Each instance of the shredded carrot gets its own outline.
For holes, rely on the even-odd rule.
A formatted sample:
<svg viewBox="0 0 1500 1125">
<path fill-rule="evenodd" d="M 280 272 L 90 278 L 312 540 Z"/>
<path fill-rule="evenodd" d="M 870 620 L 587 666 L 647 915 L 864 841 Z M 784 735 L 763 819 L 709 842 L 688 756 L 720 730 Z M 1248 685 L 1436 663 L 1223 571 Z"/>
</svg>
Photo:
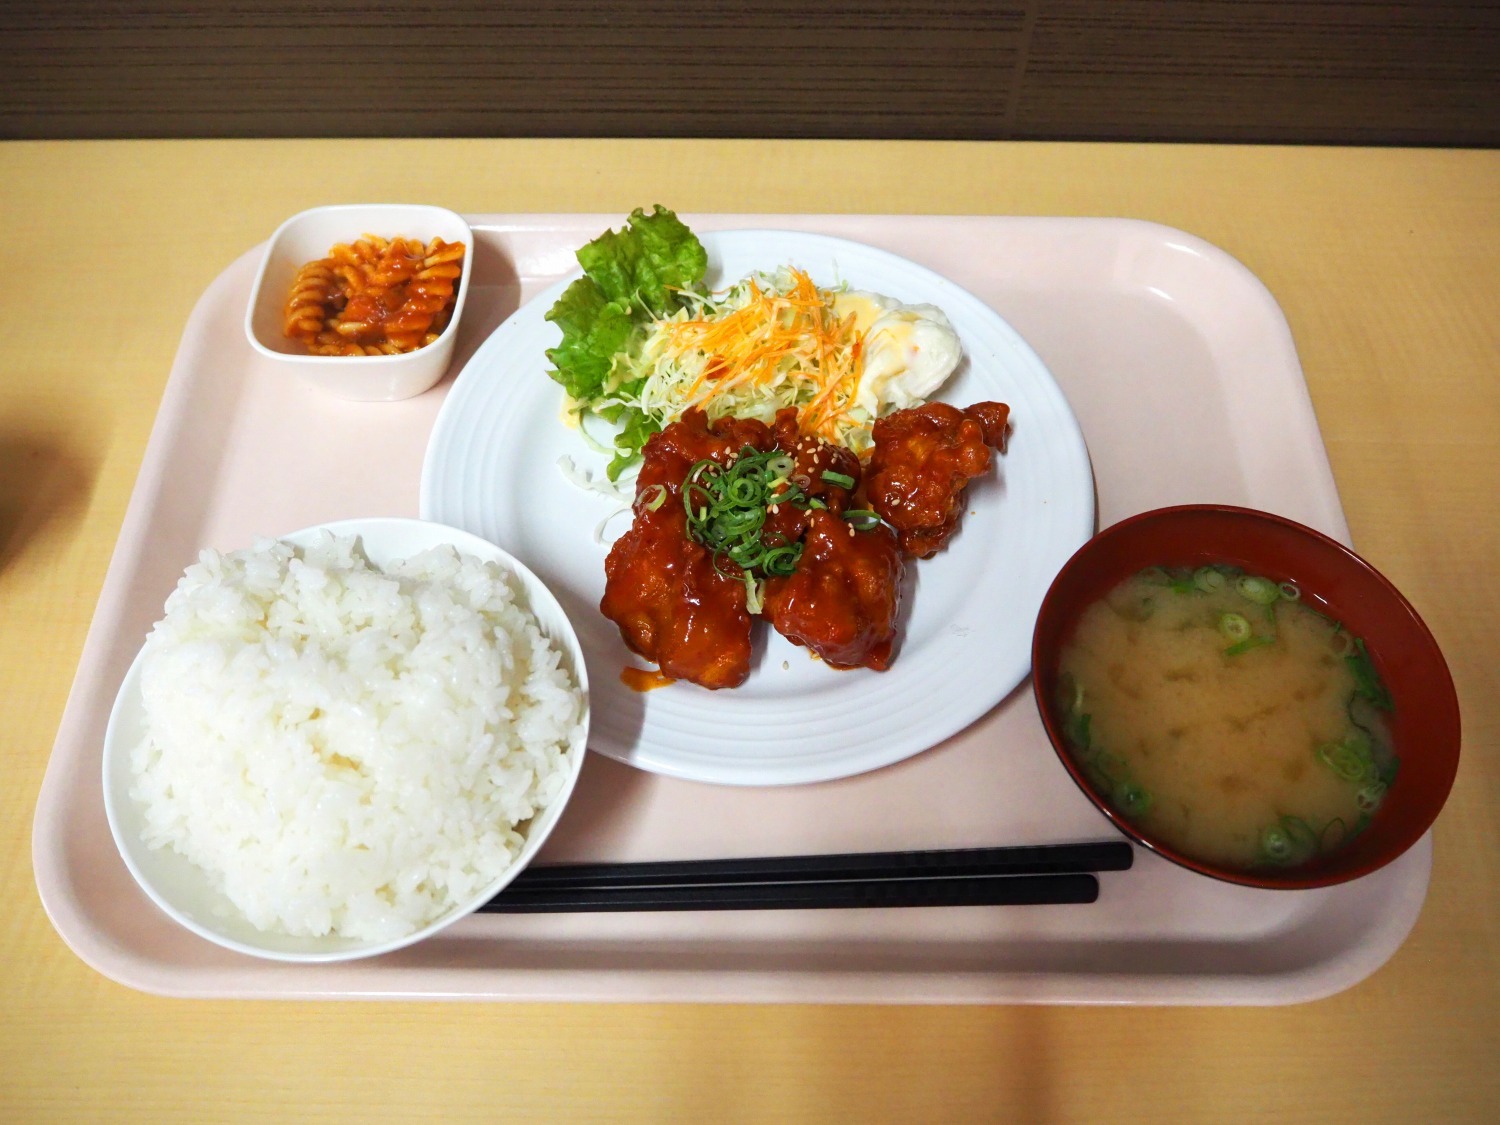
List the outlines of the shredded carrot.
<svg viewBox="0 0 1500 1125">
<path fill-rule="evenodd" d="M 799 427 L 805 432 L 836 440 L 837 426 L 857 391 L 863 340 L 852 317 L 834 317 L 826 297 L 803 270 L 792 269 L 792 285 L 787 293 L 767 292 L 751 279 L 747 304 L 719 317 L 688 319 L 667 324 L 665 351 L 678 357 L 699 352 L 707 360 L 687 392 L 687 401 L 706 409 L 716 399 L 743 386 L 769 386 L 782 377 L 811 384 L 799 413 Z"/>
</svg>

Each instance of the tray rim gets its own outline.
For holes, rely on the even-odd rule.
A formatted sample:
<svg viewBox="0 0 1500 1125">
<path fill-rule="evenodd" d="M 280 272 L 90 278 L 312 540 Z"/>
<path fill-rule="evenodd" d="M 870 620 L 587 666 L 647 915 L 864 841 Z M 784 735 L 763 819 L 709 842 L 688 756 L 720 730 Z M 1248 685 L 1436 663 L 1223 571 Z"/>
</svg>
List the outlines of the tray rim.
<svg viewBox="0 0 1500 1125">
<path fill-rule="evenodd" d="M 1170 975 L 1144 980 L 1140 975 L 1005 971 L 865 972 L 726 971 L 689 974 L 689 980 L 715 979 L 711 995 L 667 973 L 622 969 L 496 969 L 486 973 L 487 988 L 455 987 L 462 976 L 432 968 L 424 970 L 430 987 L 389 987 L 349 982 L 350 987 L 310 987 L 269 974 L 281 987 L 197 986 L 173 978 L 171 966 L 149 961 L 83 927 L 52 847 L 46 813 L 61 801 L 65 773 L 87 772 L 88 761 L 71 761 L 68 736 L 95 695 L 104 670 L 89 664 L 114 608 L 126 600 L 128 561 L 140 554 L 153 503 L 162 488 L 169 448 L 163 444 L 187 407 L 173 391 L 191 379 L 189 360 L 209 309 L 263 245 L 248 250 L 223 270 L 198 298 L 185 326 L 106 572 L 39 792 L 32 831 L 33 872 L 44 910 L 66 944 L 93 969 L 125 986 L 162 996 L 274 999 L 436 999 L 621 1002 L 1022 1003 L 1105 1005 L 1275 1005 L 1315 1000 L 1347 989 L 1381 968 L 1405 941 L 1420 913 L 1431 875 L 1432 832 L 1382 875 L 1401 879 L 1386 917 L 1357 946 L 1309 967 L 1279 973 Z M 1007 224 L 1133 229 L 1175 239 L 1233 272 L 1272 316 L 1321 445 L 1321 434 L 1285 316 L 1275 298 L 1255 274 L 1225 250 L 1186 231 L 1147 220 L 1124 217 L 856 214 L 685 214 L 689 222 L 716 229 L 782 225 L 858 239 L 840 223 Z M 476 232 L 547 234 L 618 221 L 619 216 L 581 213 L 466 214 Z M 1326 487 L 1332 503 L 1330 534 L 1348 544 L 1347 522 L 1325 454 Z M 265 977 L 265 965 L 247 960 L 246 968 L 228 974 L 234 979 Z M 1099 994 L 1099 981 L 1108 980 L 1112 992 Z"/>
</svg>

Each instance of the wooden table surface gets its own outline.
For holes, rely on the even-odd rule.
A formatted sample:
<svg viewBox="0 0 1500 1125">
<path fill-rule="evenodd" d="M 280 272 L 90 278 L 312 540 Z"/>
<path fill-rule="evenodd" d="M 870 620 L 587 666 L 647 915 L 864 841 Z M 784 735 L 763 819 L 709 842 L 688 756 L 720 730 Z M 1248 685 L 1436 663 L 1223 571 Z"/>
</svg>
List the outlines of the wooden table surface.
<svg viewBox="0 0 1500 1125">
<path fill-rule="evenodd" d="M 414 140 L 35 143 L 0 144 L 0 621 L 0 755 L 0 885 L 10 906 L 0 924 L 0 1120 L 372 1119 L 930 1120 L 1500 1120 L 1500 663 L 1490 651 L 1500 620 L 1494 565 L 1500 546 L 1500 152 L 1258 147 L 828 142 Z M 61 713 L 181 329 L 197 296 L 228 263 L 296 211 L 323 202 L 430 201 L 462 212 L 623 211 L 659 200 L 682 211 L 968 213 L 1129 216 L 1178 226 L 1222 246 L 1260 276 L 1287 312 L 1357 548 L 1405 591 L 1443 645 L 1458 687 L 1466 733 L 1458 781 L 1436 831 L 1433 882 L 1417 928 L 1387 966 L 1331 999 L 1286 1008 L 1152 1009 L 183 1002 L 131 992 L 85 967 L 58 938 L 39 905 L 31 869 L 31 817 Z"/>
</svg>

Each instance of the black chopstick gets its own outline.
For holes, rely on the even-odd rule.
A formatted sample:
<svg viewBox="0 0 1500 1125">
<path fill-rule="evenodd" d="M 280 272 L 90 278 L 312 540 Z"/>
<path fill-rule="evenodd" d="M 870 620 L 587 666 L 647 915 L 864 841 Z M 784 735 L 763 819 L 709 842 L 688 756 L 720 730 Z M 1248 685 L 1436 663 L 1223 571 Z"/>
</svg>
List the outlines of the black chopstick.
<svg viewBox="0 0 1500 1125">
<path fill-rule="evenodd" d="M 1134 852 L 1126 841 L 1094 843 L 701 860 L 546 865 L 528 869 L 481 910 L 494 913 L 773 909 L 1090 903 L 1098 899 L 1098 882 L 1092 872 L 1126 870 L 1132 865 Z"/>
<path fill-rule="evenodd" d="M 1091 903 L 1098 898 L 1098 881 L 1093 874 L 1074 873 L 1045 875 L 936 878 L 863 879 L 833 882 L 746 883 L 644 887 L 606 887 L 515 890 L 515 883 L 480 909 L 489 913 L 546 913 L 709 910 L 745 910 L 1070 904 Z"/>
<path fill-rule="evenodd" d="M 526 869 L 510 885 L 507 891 L 526 891 L 714 884 L 819 882 L 874 879 L 1036 875 L 1126 870 L 1131 866 L 1135 854 L 1128 841 L 1118 841 L 911 851 L 763 857 L 758 858 L 542 865 Z"/>
</svg>

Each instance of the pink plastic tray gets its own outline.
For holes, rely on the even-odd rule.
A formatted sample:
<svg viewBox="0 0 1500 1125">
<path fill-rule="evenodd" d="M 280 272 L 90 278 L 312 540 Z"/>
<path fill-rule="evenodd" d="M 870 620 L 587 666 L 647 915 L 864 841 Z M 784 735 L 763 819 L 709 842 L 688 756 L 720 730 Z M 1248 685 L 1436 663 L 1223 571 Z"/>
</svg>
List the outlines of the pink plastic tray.
<svg viewBox="0 0 1500 1125">
<path fill-rule="evenodd" d="M 417 515 L 419 475 L 430 426 L 453 375 L 432 392 L 400 404 L 335 401 L 261 361 L 246 344 L 241 325 L 259 249 L 234 262 L 207 290 L 189 320 L 86 643 L 39 800 L 32 849 L 43 904 L 66 943 L 101 973 L 137 989 L 182 996 L 846 1002 L 1291 1003 L 1331 994 L 1367 977 L 1394 953 L 1418 917 L 1430 873 L 1430 836 L 1384 871 L 1335 889 L 1268 893 L 1211 882 L 1140 851 L 1133 871 L 1103 875 L 1100 901 L 1088 906 L 473 917 L 421 945 L 375 960 L 328 967 L 282 965 L 243 958 L 202 941 L 162 916 L 133 884 L 110 839 L 101 802 L 100 755 L 107 715 L 121 677 L 183 568 L 203 545 L 227 549 L 319 522 L 360 515 Z M 1348 541 L 1348 533 L 1288 328 L 1266 288 L 1225 253 L 1183 232 L 1131 220 L 1026 218 L 689 215 L 694 227 L 808 229 L 863 241 L 919 261 L 969 288 L 1010 321 L 1046 360 L 1077 412 L 1094 460 L 1101 526 L 1158 505 L 1208 501 L 1263 507 Z M 545 857 L 550 861 L 731 856 L 1084 840 L 1112 835 L 1054 759 L 1025 686 L 960 735 L 902 764 L 840 782 L 790 789 L 724 789 L 652 776 L 593 755 Z M 572 251 L 619 216 L 476 216 L 475 276 L 453 372 L 518 303 L 574 267 Z"/>
</svg>

